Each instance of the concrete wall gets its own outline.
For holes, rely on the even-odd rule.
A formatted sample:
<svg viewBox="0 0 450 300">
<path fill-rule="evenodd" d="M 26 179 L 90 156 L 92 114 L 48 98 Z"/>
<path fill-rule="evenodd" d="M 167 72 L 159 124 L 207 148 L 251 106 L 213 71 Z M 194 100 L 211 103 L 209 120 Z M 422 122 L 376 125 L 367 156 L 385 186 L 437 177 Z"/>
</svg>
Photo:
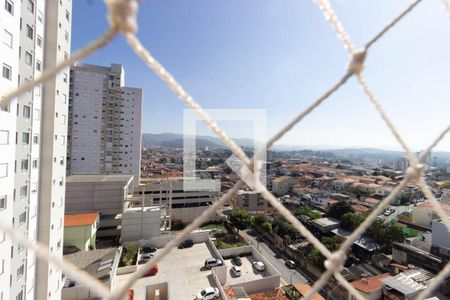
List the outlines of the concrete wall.
<svg viewBox="0 0 450 300">
<path fill-rule="evenodd" d="M 221 297 L 222 295 L 222 300 L 228 300 L 228 298 L 222 287 L 222 284 L 224 284 L 219 278 L 219 277 L 217 274 L 217 270 L 221 268 L 224 268 L 226 273 L 226 267 L 227 266 L 221 266 L 223 267 L 213 268 L 212 272 L 212 276 L 214 281 L 216 285 L 219 290 Z M 225 282 L 226 280 L 226 274 L 225 275 Z"/>
<path fill-rule="evenodd" d="M 161 217 L 161 213 L 159 207 L 149 207 L 143 208 L 140 207 L 136 208 L 127 209 L 122 213 L 121 241 L 127 241 L 148 240 L 156 236 L 160 236 Z"/>
<path fill-rule="evenodd" d="M 109 182 L 111 181 L 87 182 L 71 182 L 69 177 L 66 184 L 66 213 L 68 214 L 90 212 L 98 212 L 102 214 L 115 214 L 122 213 L 123 206 L 123 202 L 126 196 L 126 192 L 127 182 L 117 181 Z"/>
<path fill-rule="evenodd" d="M 433 221 L 432 226 L 432 245 L 436 245 L 441 247 L 450 248 L 450 234 L 443 223 L 439 221 Z"/>
<path fill-rule="evenodd" d="M 176 235 L 170 234 L 166 234 L 168 235 L 164 235 L 157 237 L 152 238 L 148 240 L 134 241 L 124 242 L 125 245 L 130 245 L 134 244 L 145 245 L 149 244 L 157 248 L 164 248 L 168 242 L 176 237 Z M 191 233 L 190 234 L 186 239 L 191 239 L 195 243 L 200 243 L 208 241 L 209 237 L 209 232 L 207 231 L 195 231 Z"/>
<path fill-rule="evenodd" d="M 190 223 L 198 217 L 205 211 L 210 207 L 208 206 L 201 206 L 197 207 L 190 207 L 176 208 L 172 208 L 171 212 L 172 222 L 177 220 L 180 221 L 185 224 Z M 206 221 L 212 221 L 220 219 L 216 216 L 212 216 Z"/>
<path fill-rule="evenodd" d="M 136 271 L 137 270 L 137 266 L 135 265 L 131 266 L 129 266 L 121 267 L 117 268 L 117 275 L 120 275 L 132 273 Z"/>
<path fill-rule="evenodd" d="M 279 287 L 280 285 L 280 275 L 276 275 L 274 276 L 266 277 L 256 280 L 241 283 L 233 285 L 230 286 L 235 287 L 242 287 L 248 295 L 249 294 L 257 293 L 259 292 L 273 290 Z"/>
<path fill-rule="evenodd" d="M 237 247 L 235 248 L 231 248 L 219 250 L 220 253 L 222 257 L 229 258 L 227 257 L 232 257 L 243 254 L 243 253 L 247 254 L 251 254 L 252 252 L 252 246 L 248 245 L 248 246 Z"/>
<path fill-rule="evenodd" d="M 414 207 L 412 213 L 412 220 L 413 224 L 429 228 L 431 228 L 433 219 L 437 219 L 438 217 L 432 211 L 423 209 L 419 207 Z"/>
</svg>

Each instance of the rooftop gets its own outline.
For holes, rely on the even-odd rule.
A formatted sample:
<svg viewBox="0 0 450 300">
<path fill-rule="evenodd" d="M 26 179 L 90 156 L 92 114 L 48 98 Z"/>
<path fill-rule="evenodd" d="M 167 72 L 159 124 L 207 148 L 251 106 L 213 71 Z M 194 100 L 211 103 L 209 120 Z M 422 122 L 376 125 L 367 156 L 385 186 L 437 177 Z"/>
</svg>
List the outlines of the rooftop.
<svg viewBox="0 0 450 300">
<path fill-rule="evenodd" d="M 378 290 L 382 288 L 384 284 L 380 279 L 384 278 L 390 275 L 388 274 L 390 273 L 385 273 L 372 277 L 370 277 L 356 281 L 351 282 L 351 285 L 356 289 L 365 293 L 370 293 L 370 292 Z"/>
<path fill-rule="evenodd" d="M 319 226 L 324 227 L 338 225 L 339 223 L 339 221 L 335 219 L 327 217 L 323 218 L 321 218 L 313 220 L 312 223 L 313 223 Z"/>
<path fill-rule="evenodd" d="M 89 225 L 94 225 L 99 216 L 99 212 L 94 212 L 96 213 L 91 213 L 71 214 L 66 214 L 64 217 L 64 226 L 66 227 L 78 226 Z"/>
<path fill-rule="evenodd" d="M 364 206 L 359 204 L 354 204 L 356 205 L 352 205 L 352 207 L 355 211 L 356 212 L 364 213 L 369 211 L 369 209 L 368 208 Z"/>
<path fill-rule="evenodd" d="M 388 276 L 381 279 L 384 284 L 392 288 L 405 295 L 413 294 L 420 290 L 425 289 L 430 281 L 433 279 L 434 275 L 431 273 L 422 269 L 414 268 L 403 272 L 395 276 Z"/>
<path fill-rule="evenodd" d="M 310 285 L 306 284 L 294 284 L 293 286 L 301 295 L 302 296 L 306 295 L 307 292 L 312 288 Z M 319 293 L 315 293 L 310 299 L 315 300 L 325 300 Z"/>
<path fill-rule="evenodd" d="M 120 253 L 118 248 L 107 248 L 105 249 L 100 249 L 88 251 L 83 251 L 68 255 L 64 255 L 64 259 L 72 263 L 79 269 L 83 270 L 93 276 L 101 280 L 102 281 L 109 280 L 110 271 L 113 265 L 116 255 Z"/>
<path fill-rule="evenodd" d="M 416 208 L 419 208 L 425 210 L 429 210 L 435 212 L 436 212 L 431 203 L 427 201 L 427 202 L 422 203 L 417 205 Z M 440 202 L 440 205 L 444 211 L 448 214 L 450 214 L 450 204 L 445 202 Z"/>
</svg>

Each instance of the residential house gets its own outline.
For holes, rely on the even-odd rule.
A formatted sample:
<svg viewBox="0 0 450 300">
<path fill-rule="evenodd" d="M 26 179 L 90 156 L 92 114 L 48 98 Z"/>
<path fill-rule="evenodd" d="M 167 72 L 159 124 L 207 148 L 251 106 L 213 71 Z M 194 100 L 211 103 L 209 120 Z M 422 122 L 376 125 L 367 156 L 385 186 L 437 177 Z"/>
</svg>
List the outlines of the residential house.
<svg viewBox="0 0 450 300">
<path fill-rule="evenodd" d="M 299 299 L 304 297 L 307 293 L 312 287 L 310 285 L 306 284 L 294 284 L 293 287 L 300 295 L 300 297 Z M 318 293 L 316 293 L 309 299 L 314 300 L 326 300 Z"/>
<path fill-rule="evenodd" d="M 64 246 L 75 246 L 82 251 L 86 251 L 95 249 L 96 234 L 98 226 L 99 220 L 99 212 L 94 213 L 70 214 L 65 215 L 64 220 Z"/>
<path fill-rule="evenodd" d="M 364 299 L 371 300 L 379 300 L 383 299 L 383 292 L 382 294 L 384 284 L 381 279 L 389 276 L 389 272 L 375 276 L 371 277 L 364 277 L 359 280 L 351 282 L 351 284 L 361 295 Z M 352 300 L 357 299 L 353 296 L 350 296 Z"/>
<path fill-rule="evenodd" d="M 265 215 L 269 212 L 269 208 L 268 201 L 261 196 L 261 194 L 255 191 L 249 191 L 239 190 L 235 197 L 235 207 L 237 207 L 245 210 L 251 214 L 254 215 L 262 214 Z"/>
<path fill-rule="evenodd" d="M 296 182 L 295 178 L 288 176 L 282 176 L 273 180 L 272 185 L 272 190 L 275 195 L 280 196 L 286 195 L 294 185 Z"/>
</svg>

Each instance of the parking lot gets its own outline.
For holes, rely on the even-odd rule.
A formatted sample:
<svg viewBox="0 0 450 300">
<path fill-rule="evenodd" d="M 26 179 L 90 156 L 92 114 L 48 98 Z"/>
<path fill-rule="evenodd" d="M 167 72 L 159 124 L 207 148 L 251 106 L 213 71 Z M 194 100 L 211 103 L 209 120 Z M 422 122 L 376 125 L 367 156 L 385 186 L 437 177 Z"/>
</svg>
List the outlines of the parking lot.
<svg viewBox="0 0 450 300">
<path fill-rule="evenodd" d="M 195 299 L 195 295 L 203 288 L 210 287 L 216 287 L 210 271 L 200 271 L 204 264 L 205 259 L 212 256 L 212 255 L 205 243 L 199 243 L 190 248 L 180 249 L 175 249 L 163 258 L 158 264 L 158 271 L 157 275 L 140 279 L 134 286 L 136 299 L 144 299 L 145 295 L 144 287 L 156 283 L 168 282 L 168 286 L 170 299 L 189 300 Z M 118 285 L 132 274 L 119 275 L 117 283 Z"/>
<path fill-rule="evenodd" d="M 227 272 L 227 285 L 233 285 L 244 282 L 249 281 L 260 279 L 269 276 L 266 270 L 262 272 L 257 270 L 253 267 L 252 262 L 257 260 L 252 256 L 246 256 L 241 258 L 242 264 L 240 267 L 241 271 L 241 277 L 234 277 L 230 272 L 232 266 L 234 265 L 230 259 L 225 260 L 225 264 L 226 264 L 228 269 Z"/>
</svg>

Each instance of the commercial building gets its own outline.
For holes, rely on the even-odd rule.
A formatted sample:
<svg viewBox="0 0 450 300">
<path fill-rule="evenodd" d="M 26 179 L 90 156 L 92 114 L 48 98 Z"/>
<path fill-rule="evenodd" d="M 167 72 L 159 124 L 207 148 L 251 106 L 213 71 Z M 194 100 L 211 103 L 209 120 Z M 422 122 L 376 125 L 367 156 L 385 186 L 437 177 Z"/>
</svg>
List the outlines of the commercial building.
<svg viewBox="0 0 450 300">
<path fill-rule="evenodd" d="M 157 206 L 161 207 L 164 216 L 167 220 L 171 219 L 172 222 L 190 223 L 218 199 L 219 193 L 213 190 L 184 190 L 183 183 L 183 178 L 168 178 L 166 179 L 160 179 L 148 180 L 135 188 L 136 200 L 132 202 L 134 207 L 143 206 L 149 207 L 153 206 Z M 144 204 L 140 203 L 144 200 Z"/>
<path fill-rule="evenodd" d="M 66 184 L 66 203 L 65 208 L 67 214 L 73 214 L 99 212 L 100 218 L 99 225 L 96 233 L 97 237 L 111 237 L 120 235 L 121 216 L 125 203 L 133 197 L 134 187 L 134 180 L 133 175 L 73 175 L 67 177 Z"/>
<path fill-rule="evenodd" d="M 441 219 L 429 201 L 417 205 L 413 208 L 412 213 L 412 221 L 414 225 L 418 225 L 427 228 L 431 229 L 433 220 Z M 450 216 L 450 203 L 443 202 L 439 204 L 443 210 Z"/>
<path fill-rule="evenodd" d="M 64 247 L 71 246 L 76 246 L 79 250 L 86 251 L 95 249 L 96 241 L 96 232 L 98 227 L 99 219 L 99 213 L 87 213 L 85 214 L 79 214 L 65 215 L 64 222 Z"/>
<path fill-rule="evenodd" d="M 30 241 L 37 240 L 48 247 L 54 255 L 62 255 L 62 246 L 64 206 L 64 194 L 67 118 L 67 96 L 69 92 L 69 69 L 60 72 L 54 77 L 13 99 L 8 103 L 2 102 L 0 110 L 0 220 L 27 234 Z M 52 68 L 57 62 L 68 58 L 70 54 L 71 16 L 71 0 L 39 0 L 4 0 L 0 12 L 0 28 L 2 39 L 0 46 L 2 75 L 0 79 L 0 98 L 20 85 L 38 76 L 45 70 Z M 0 275 L 0 298 L 5 299 L 61 299 L 61 271 L 42 260 L 37 261 L 32 253 L 19 244 L 10 242 L 0 236 L 0 262 L 3 271 Z"/>
<path fill-rule="evenodd" d="M 398 171 L 405 172 L 406 170 L 409 166 L 409 160 L 405 157 L 403 157 L 394 161 L 394 171 Z"/>
<path fill-rule="evenodd" d="M 139 184 L 140 174 L 141 146 L 141 126 L 143 89 L 125 87 L 125 74 L 122 65 L 114 64 L 109 67 L 79 64 L 71 68 L 69 107 L 69 116 L 67 170 L 69 175 L 84 174 L 127 174 L 135 176 L 135 185 Z"/>
</svg>

